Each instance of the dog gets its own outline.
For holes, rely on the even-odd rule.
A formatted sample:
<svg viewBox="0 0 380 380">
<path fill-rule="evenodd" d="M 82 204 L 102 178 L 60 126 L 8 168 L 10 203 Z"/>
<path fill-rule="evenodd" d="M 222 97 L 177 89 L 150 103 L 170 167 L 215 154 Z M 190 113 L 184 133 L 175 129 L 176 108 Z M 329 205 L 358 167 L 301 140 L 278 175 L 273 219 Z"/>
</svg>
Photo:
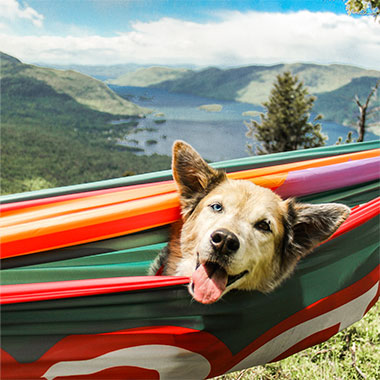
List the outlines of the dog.
<svg viewBox="0 0 380 380">
<path fill-rule="evenodd" d="M 188 289 L 194 300 L 204 304 L 210 304 L 215 302 L 232 289 L 253 290 L 268 293 L 280 285 L 293 271 L 298 261 L 310 253 L 316 246 L 330 237 L 349 215 L 351 209 L 341 204 L 301 204 L 292 199 L 283 200 L 271 190 L 254 184 L 246 180 L 229 180 L 224 171 L 211 168 L 191 146 L 182 141 L 176 141 L 173 146 L 173 159 L 172 166 L 173 176 L 179 192 L 182 220 L 173 226 L 168 246 L 161 252 L 150 268 L 150 274 L 155 275 L 159 269 L 162 275 L 187 276 L 191 279 Z"/>
</svg>

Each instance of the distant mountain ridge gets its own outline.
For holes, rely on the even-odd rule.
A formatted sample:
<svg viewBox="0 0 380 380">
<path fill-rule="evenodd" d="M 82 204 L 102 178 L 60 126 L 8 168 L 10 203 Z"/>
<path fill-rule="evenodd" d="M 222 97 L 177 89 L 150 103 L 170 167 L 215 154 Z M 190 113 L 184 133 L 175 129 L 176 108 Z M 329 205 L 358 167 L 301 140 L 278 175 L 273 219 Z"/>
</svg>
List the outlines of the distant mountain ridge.
<svg viewBox="0 0 380 380">
<path fill-rule="evenodd" d="M 115 79 L 109 80 L 108 79 L 107 83 L 121 86 L 129 86 L 144 87 L 156 85 L 161 83 L 165 81 L 177 80 L 182 78 L 191 71 L 187 69 L 178 68 L 158 67 L 140 68 L 135 71 L 126 73 Z"/>
<path fill-rule="evenodd" d="M 36 62 L 35 65 L 40 66 L 62 70 L 73 70 L 91 77 L 104 81 L 115 79 L 129 72 L 133 72 L 140 68 L 145 67 L 149 67 L 152 65 L 144 65 L 142 66 L 138 64 L 125 64 L 103 65 L 82 65 L 78 64 L 66 65 L 57 65 L 45 64 Z"/>
<path fill-rule="evenodd" d="M 352 66 L 335 64 L 325 65 L 296 63 L 298 64 L 281 64 L 270 66 L 252 66 L 224 69 L 212 67 L 201 70 L 182 70 L 166 68 L 165 71 L 160 67 L 161 77 L 152 78 L 152 73 L 157 68 L 141 68 L 124 76 L 113 80 L 112 83 L 127 86 L 154 87 L 164 89 L 170 92 L 184 93 L 199 96 L 223 100 L 232 100 L 259 105 L 266 101 L 277 75 L 285 71 L 289 71 L 303 81 L 310 93 L 321 99 L 315 103 L 314 111 L 322 114 L 330 120 L 346 124 L 354 124 L 356 107 L 353 101 L 355 94 L 366 97 L 380 76 L 380 71 L 364 69 Z M 373 104 L 380 104 L 379 98 Z"/>
<path fill-rule="evenodd" d="M 229 100 L 234 100 L 256 104 L 260 104 L 267 99 L 270 91 L 277 75 L 285 71 L 290 71 L 293 75 L 297 75 L 309 89 L 309 93 L 316 94 L 335 90 L 349 83 L 353 78 L 366 77 L 380 77 L 380 71 L 363 69 L 352 66 L 338 65 L 296 64 L 281 64 L 272 66 L 252 66 L 229 69 L 210 68 L 199 71 L 188 71 L 183 77 L 176 80 L 167 80 L 155 85 L 155 86 L 175 92 L 179 91 L 204 96 Z"/>
<path fill-rule="evenodd" d="M 22 78 L 20 77 L 32 78 L 43 82 L 50 86 L 58 93 L 65 94 L 71 97 L 79 103 L 97 111 L 118 115 L 135 116 L 142 115 L 151 111 L 138 106 L 122 98 L 112 91 L 107 85 L 100 81 L 72 70 L 60 70 L 25 64 L 16 58 L 0 52 L 1 66 L 1 78 Z"/>
<path fill-rule="evenodd" d="M 358 111 L 353 98 L 357 94 L 364 100 L 380 77 L 380 71 L 363 69 L 354 66 L 334 64 L 328 65 L 297 63 L 295 64 L 280 64 L 268 66 L 253 65 L 244 67 L 228 68 L 211 67 L 203 69 L 196 69 L 186 65 L 182 67 L 162 66 L 152 66 L 133 64 L 102 66 L 83 66 L 79 65 L 63 66 L 54 66 L 61 68 L 67 67 L 101 79 L 106 83 L 122 86 L 153 87 L 164 89 L 170 92 L 188 94 L 222 100 L 232 100 L 260 105 L 268 99 L 269 94 L 277 75 L 287 70 L 298 76 L 304 83 L 311 94 L 318 98 L 312 111 L 323 114 L 325 119 L 352 126 L 356 123 Z M 137 106 L 130 104 L 130 108 L 126 107 L 127 100 L 121 98 L 113 99 L 114 93 L 105 97 L 99 96 L 94 89 L 87 89 L 83 86 L 78 86 L 74 89 L 63 89 L 78 101 L 98 110 L 114 113 L 120 113 L 120 104 L 124 112 L 135 114 L 147 113 L 146 109 L 136 109 Z M 50 69 L 45 70 L 52 70 L 48 76 L 46 71 L 42 79 L 54 85 L 54 81 L 49 76 L 62 77 L 66 76 L 69 81 L 80 83 L 82 75 L 71 70 L 66 71 Z M 373 132 L 380 135 L 380 117 L 369 120 Z M 380 96 L 371 100 L 374 107 L 380 106 Z M 38 79 L 42 78 L 36 70 L 33 75 Z M 107 92 L 103 86 L 101 93 Z M 37 66 L 25 65 L 32 68 Z M 84 96 L 81 94 L 84 87 Z"/>
</svg>

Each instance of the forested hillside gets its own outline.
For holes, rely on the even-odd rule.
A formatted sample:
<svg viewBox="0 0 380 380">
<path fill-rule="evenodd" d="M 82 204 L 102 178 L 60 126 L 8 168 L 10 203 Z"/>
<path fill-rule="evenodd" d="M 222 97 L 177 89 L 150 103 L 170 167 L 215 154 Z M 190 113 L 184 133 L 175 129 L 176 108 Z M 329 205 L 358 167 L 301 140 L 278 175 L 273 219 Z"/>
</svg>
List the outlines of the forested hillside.
<svg viewBox="0 0 380 380">
<path fill-rule="evenodd" d="M 108 80 L 107 83 L 122 86 L 131 86 L 144 87 L 151 86 L 170 80 L 177 80 L 187 75 L 190 71 L 186 69 L 180 69 L 164 67 L 151 67 L 149 68 L 141 68 L 133 72 L 128 72 L 122 75 L 115 79 Z"/>
<path fill-rule="evenodd" d="M 315 104 L 315 109 L 323 114 L 326 119 L 334 120 L 334 119 L 338 120 L 343 124 L 348 125 L 356 122 L 358 114 L 358 108 L 354 100 L 356 95 L 364 103 L 369 94 L 371 89 L 375 86 L 376 82 L 380 79 L 379 77 L 361 77 L 352 79 L 351 82 L 333 91 L 318 94 Z M 373 114 L 373 118 L 369 117 L 367 121 L 368 130 L 376 128 L 380 128 L 380 113 L 378 110 L 377 115 Z M 371 98 L 371 108 L 380 106 L 380 97 L 379 96 Z"/>
<path fill-rule="evenodd" d="M 170 158 L 166 156 L 138 156 L 116 144 L 118 138 L 123 136 L 138 125 L 139 118 L 135 116 L 116 115 L 97 111 L 80 103 L 67 94 L 59 92 L 44 81 L 23 74 L 22 64 L 15 59 L 10 58 L 7 62 L 8 66 L 13 65 L 13 74 L 8 70 L 7 75 L 1 77 L 1 190 L 2 194 L 26 191 L 34 189 L 68 185 L 118 177 L 126 173 L 131 174 L 170 168 Z M 112 125 L 110 121 L 121 118 L 125 119 L 124 124 Z"/>
<path fill-rule="evenodd" d="M 325 119 L 352 126 L 356 121 L 356 112 L 354 100 L 354 95 L 367 96 L 380 77 L 380 72 L 375 70 L 368 70 L 352 66 L 340 65 L 294 64 L 280 64 L 271 66 L 253 66 L 224 69 L 213 67 L 197 71 L 191 70 L 175 71 L 169 68 L 166 70 L 160 69 L 161 76 L 153 81 L 152 76 L 156 68 L 143 68 L 112 81 L 119 84 L 126 85 L 152 86 L 174 92 L 225 100 L 234 100 L 259 105 L 268 99 L 269 93 L 278 74 L 288 71 L 298 76 L 308 89 L 309 93 L 319 98 L 314 107 L 314 112 L 323 114 Z M 373 105 L 380 105 L 379 97 Z"/>
<path fill-rule="evenodd" d="M 51 87 L 58 93 L 68 95 L 79 103 L 87 106 L 92 109 L 113 114 L 132 115 L 141 115 L 150 111 L 140 107 L 120 97 L 108 88 L 103 82 L 77 72 L 70 70 L 58 70 L 25 64 L 15 58 L 0 52 L 1 68 L 1 78 L 12 78 L 14 79 L 19 77 L 36 79 L 45 83 Z"/>
</svg>

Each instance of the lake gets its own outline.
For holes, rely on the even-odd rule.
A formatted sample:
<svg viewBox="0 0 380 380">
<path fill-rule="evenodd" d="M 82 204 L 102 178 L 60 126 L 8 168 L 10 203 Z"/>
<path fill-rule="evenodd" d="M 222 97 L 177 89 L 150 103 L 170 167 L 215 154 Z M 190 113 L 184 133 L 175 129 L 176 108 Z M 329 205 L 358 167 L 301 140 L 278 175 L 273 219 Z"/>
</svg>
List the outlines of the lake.
<svg viewBox="0 0 380 380">
<path fill-rule="evenodd" d="M 232 101 L 224 101 L 184 94 L 170 93 L 164 90 L 152 88 L 110 86 L 115 92 L 140 106 L 152 109 L 153 113 L 140 121 L 138 127 L 120 143 L 129 147 L 141 149 L 140 153 L 149 155 L 154 153 L 170 155 L 173 141 L 181 139 L 193 145 L 203 157 L 211 161 L 218 161 L 244 157 L 248 155 L 246 146 L 250 141 L 246 136 L 247 128 L 244 123 L 251 120 L 253 116 L 242 116 L 247 111 L 258 111 L 262 109 L 251 104 Z M 326 145 L 334 145 L 340 136 L 346 136 L 348 131 L 353 130 L 333 122 L 322 120 L 322 132 L 329 137 Z M 198 107 L 210 104 L 217 104 L 222 106 L 221 112 L 210 112 Z M 376 135 L 366 132 L 366 140 L 379 139 Z M 122 123 L 124 120 L 115 120 L 113 124 Z M 356 130 L 353 137 L 357 137 Z"/>
</svg>

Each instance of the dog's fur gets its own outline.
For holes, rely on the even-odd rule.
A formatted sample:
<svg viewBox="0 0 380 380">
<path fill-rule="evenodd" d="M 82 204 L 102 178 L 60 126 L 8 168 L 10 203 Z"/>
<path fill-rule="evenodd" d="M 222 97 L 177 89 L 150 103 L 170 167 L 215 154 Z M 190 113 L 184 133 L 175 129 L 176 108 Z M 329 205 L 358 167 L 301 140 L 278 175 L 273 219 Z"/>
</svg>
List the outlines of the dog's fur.
<svg viewBox="0 0 380 380">
<path fill-rule="evenodd" d="M 296 203 L 293 199 L 283 200 L 271 190 L 256 185 L 249 181 L 237 180 L 229 180 L 223 171 L 214 169 L 208 165 L 192 147 L 178 140 L 173 147 L 173 175 L 179 191 L 182 215 L 182 221 L 173 226 L 172 233 L 168 246 L 155 261 L 150 271 L 152 275 L 163 265 L 163 275 L 189 276 L 192 280 L 189 286 L 189 292 L 200 303 L 213 303 L 232 289 L 255 290 L 268 292 L 272 290 L 291 274 L 299 260 L 311 252 L 313 248 L 331 236 L 348 216 L 351 209 L 341 204 L 321 204 L 317 205 Z"/>
</svg>

